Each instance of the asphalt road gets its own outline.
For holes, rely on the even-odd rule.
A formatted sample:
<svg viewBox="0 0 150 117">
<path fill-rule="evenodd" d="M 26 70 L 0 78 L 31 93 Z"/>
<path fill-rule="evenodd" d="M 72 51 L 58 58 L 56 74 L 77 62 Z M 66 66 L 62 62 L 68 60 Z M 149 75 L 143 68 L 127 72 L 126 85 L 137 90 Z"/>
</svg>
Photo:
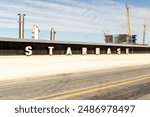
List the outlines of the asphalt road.
<svg viewBox="0 0 150 117">
<path fill-rule="evenodd" d="M 36 99 L 40 100 L 55 99 L 82 99 L 87 100 L 85 99 L 96 100 L 104 100 L 102 99 L 108 100 L 133 99 L 150 99 L 150 65 L 145 65 L 143 66 L 136 66 L 125 68 L 120 68 L 104 70 L 100 70 L 88 72 L 71 74 L 62 74 L 54 76 L 47 76 L 31 78 L 20 79 L 4 81 L 0 81 L 0 99 Z"/>
</svg>

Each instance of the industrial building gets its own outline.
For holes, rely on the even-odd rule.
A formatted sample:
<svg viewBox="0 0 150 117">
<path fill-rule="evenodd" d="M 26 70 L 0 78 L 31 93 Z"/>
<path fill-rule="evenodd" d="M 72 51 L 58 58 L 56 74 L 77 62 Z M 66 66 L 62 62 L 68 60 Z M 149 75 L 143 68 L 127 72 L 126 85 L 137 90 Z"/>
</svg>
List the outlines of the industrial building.
<svg viewBox="0 0 150 117">
<path fill-rule="evenodd" d="M 82 48 L 87 48 L 87 54 L 95 54 L 96 52 L 96 50 L 94 49 L 99 48 L 100 50 L 100 54 L 107 54 L 108 49 L 112 50 L 111 51 L 111 54 L 117 54 L 118 49 L 122 50 L 121 51 L 121 54 L 126 54 L 126 49 L 129 49 L 129 53 L 131 54 L 140 53 L 150 53 L 150 46 L 138 45 L 119 44 L 105 44 L 99 43 L 77 42 L 61 41 L 43 40 L 26 39 L 22 39 L 4 38 L 0 38 L 0 56 L 7 55 L 25 55 L 26 50 L 24 49 L 27 47 L 32 47 L 32 55 L 49 55 L 49 47 L 53 47 L 54 48 L 53 55 L 66 55 L 66 51 L 68 47 L 70 47 L 73 55 L 82 54 Z"/>
<path fill-rule="evenodd" d="M 0 38 L 0 55 L 25 55 L 25 52 L 28 51 L 32 51 L 32 55 L 48 55 L 49 53 L 49 48 L 54 49 L 53 54 L 54 55 L 65 55 L 66 53 L 67 48 L 70 48 L 71 52 L 72 50 L 71 54 L 82 54 L 82 49 L 85 48 L 86 48 L 87 54 L 94 54 L 98 52 L 96 51 L 98 48 L 99 54 L 107 54 L 108 50 L 112 52 L 109 53 L 114 54 L 118 54 L 118 52 L 121 54 L 126 54 L 126 50 L 130 50 L 128 51 L 133 54 L 136 53 L 150 53 L 150 46 L 144 45 L 138 45 L 136 42 L 136 35 L 131 34 L 130 23 L 130 15 L 129 8 L 126 4 L 127 9 L 128 23 L 128 32 L 127 34 L 109 35 L 105 35 L 105 44 L 99 43 L 71 42 L 56 41 L 55 38 L 56 32 L 53 27 L 51 28 L 50 33 L 50 40 L 39 40 L 39 34 L 40 30 L 37 25 L 33 25 L 32 34 L 32 39 L 28 39 L 24 38 L 24 16 L 25 18 L 26 14 L 18 14 L 19 18 L 19 38 L 13 39 L 15 38 Z M 26 49 L 27 47 L 27 51 Z"/>
<path fill-rule="evenodd" d="M 116 35 L 105 35 L 105 43 L 118 44 L 131 44 L 135 45 L 136 43 L 136 39 L 137 41 L 136 36 L 138 35 L 133 35 L 129 36 L 128 34 L 120 34 Z"/>
</svg>

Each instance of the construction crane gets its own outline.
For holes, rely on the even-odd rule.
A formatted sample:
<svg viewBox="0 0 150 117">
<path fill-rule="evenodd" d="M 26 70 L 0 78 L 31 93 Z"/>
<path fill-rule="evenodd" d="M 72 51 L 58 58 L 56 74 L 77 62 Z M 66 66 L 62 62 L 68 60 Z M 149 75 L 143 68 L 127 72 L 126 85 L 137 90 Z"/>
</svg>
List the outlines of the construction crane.
<svg viewBox="0 0 150 117">
<path fill-rule="evenodd" d="M 130 10 L 127 4 L 126 3 L 127 15 L 128 27 L 128 35 L 131 36 L 131 32 L 130 21 Z"/>
<path fill-rule="evenodd" d="M 147 14 L 145 17 L 144 25 L 143 23 L 144 28 L 143 35 L 143 46 L 145 43 L 145 38 L 147 27 Z"/>
</svg>

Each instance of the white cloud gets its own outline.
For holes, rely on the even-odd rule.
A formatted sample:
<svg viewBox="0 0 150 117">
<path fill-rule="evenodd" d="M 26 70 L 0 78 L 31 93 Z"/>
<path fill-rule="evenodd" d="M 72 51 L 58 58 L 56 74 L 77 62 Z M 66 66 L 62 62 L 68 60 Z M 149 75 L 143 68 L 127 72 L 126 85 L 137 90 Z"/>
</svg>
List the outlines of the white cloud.
<svg viewBox="0 0 150 117">
<path fill-rule="evenodd" d="M 37 0 L 25 1 L 14 0 L 13 2 L 10 0 L 5 0 L 7 1 L 2 1 L 0 5 L 1 8 L 0 13 L 0 28 L 4 27 L 5 28 L 13 28 L 17 29 L 18 27 L 18 23 L 17 25 L 18 18 L 17 14 L 20 13 L 26 13 L 27 15 L 25 18 L 25 24 L 27 29 L 31 29 L 33 24 L 39 25 L 42 31 L 43 30 L 48 30 L 52 27 L 54 27 L 57 31 L 76 32 L 80 32 L 99 33 L 103 36 L 104 31 L 105 32 L 109 32 L 110 34 L 125 33 L 126 33 L 127 30 L 126 13 L 125 5 L 120 3 L 114 2 L 110 0 L 90 0 L 89 2 L 82 0 L 55 0 L 55 2 L 49 1 L 49 2 Z M 139 8 L 135 6 L 130 6 L 131 10 L 131 26 L 132 33 L 139 35 L 139 38 L 142 38 L 143 27 L 145 12 L 146 8 Z M 147 38 L 150 38 L 150 30 L 148 30 L 146 34 Z M 148 27 L 150 27 L 150 23 L 149 22 Z"/>
</svg>

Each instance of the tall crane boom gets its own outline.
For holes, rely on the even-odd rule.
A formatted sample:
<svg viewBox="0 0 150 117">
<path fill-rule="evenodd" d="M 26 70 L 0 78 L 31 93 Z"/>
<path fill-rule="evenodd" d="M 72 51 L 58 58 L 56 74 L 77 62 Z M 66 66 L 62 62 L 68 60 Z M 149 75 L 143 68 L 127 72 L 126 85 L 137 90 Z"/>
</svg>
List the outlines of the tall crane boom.
<svg viewBox="0 0 150 117">
<path fill-rule="evenodd" d="M 131 36 L 131 32 L 130 21 L 130 10 L 127 4 L 126 3 L 127 14 L 128 26 L 128 35 Z"/>
</svg>

